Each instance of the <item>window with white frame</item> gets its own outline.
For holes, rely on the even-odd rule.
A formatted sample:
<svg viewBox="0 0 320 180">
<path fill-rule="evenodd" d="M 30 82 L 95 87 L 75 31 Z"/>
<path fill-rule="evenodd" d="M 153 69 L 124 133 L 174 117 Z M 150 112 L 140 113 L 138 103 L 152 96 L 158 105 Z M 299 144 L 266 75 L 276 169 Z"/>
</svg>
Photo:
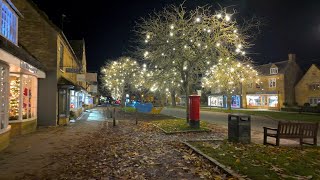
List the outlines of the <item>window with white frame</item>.
<svg viewBox="0 0 320 180">
<path fill-rule="evenodd" d="M 275 88 L 276 86 L 276 78 L 270 78 L 269 81 L 269 88 Z"/>
<path fill-rule="evenodd" d="M 310 99 L 309 97 L 309 102 L 311 106 L 315 106 L 319 104 L 320 104 L 320 97 L 311 97 Z"/>
<path fill-rule="evenodd" d="M 10 85 L 9 106 L 9 120 L 20 120 L 33 119 L 37 117 L 37 88 L 38 90 L 37 78 L 33 76 L 23 74 L 11 73 L 10 72 L 9 82 L 10 80 Z"/>
<path fill-rule="evenodd" d="M 276 67 L 274 68 L 270 68 L 270 74 L 278 74 L 278 68 Z"/>
<path fill-rule="evenodd" d="M 2 1 L 1 6 L 1 35 L 15 44 L 17 44 L 17 34 L 18 24 L 17 20 L 18 20 L 16 13 L 14 11 L 6 2 Z"/>
</svg>

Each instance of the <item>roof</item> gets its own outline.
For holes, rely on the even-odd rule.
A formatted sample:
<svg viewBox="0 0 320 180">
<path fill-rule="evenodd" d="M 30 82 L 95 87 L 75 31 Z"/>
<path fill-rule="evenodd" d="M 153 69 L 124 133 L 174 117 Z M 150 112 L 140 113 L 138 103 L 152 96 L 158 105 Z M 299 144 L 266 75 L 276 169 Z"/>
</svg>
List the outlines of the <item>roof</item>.
<svg viewBox="0 0 320 180">
<path fill-rule="evenodd" d="M 23 16 L 19 11 L 14 5 L 11 1 L 12 0 L 6 0 L 6 1 L 9 5 L 16 13 L 17 15 L 23 18 Z"/>
<path fill-rule="evenodd" d="M 42 62 L 38 61 L 34 56 L 32 56 L 21 44 L 20 47 L 17 46 L 5 38 L 1 36 L 0 37 L 0 48 L 6 51 L 14 56 L 15 56 L 22 60 L 39 69 L 44 71 L 45 69 L 45 67 L 40 63 Z"/>
<path fill-rule="evenodd" d="M 287 61 L 283 61 L 272 63 L 261 65 L 256 67 L 258 72 L 263 75 L 269 75 L 270 73 L 270 69 L 272 65 L 274 65 L 278 67 L 278 74 L 284 74 L 287 66 L 289 62 L 288 59 Z"/>
<path fill-rule="evenodd" d="M 69 40 L 70 44 L 74 51 L 76 56 L 77 56 L 78 60 L 81 61 L 83 57 L 83 52 L 84 40 L 70 40 L 70 42 Z"/>
</svg>

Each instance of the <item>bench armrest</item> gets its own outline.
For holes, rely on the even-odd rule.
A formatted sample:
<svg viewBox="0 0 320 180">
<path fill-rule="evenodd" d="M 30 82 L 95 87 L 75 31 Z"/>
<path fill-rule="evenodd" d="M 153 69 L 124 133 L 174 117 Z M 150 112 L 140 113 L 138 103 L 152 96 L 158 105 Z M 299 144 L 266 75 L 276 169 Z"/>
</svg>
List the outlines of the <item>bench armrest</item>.
<svg viewBox="0 0 320 180">
<path fill-rule="evenodd" d="M 263 127 L 265 130 L 270 130 L 277 131 L 279 129 L 275 128 Z"/>
</svg>

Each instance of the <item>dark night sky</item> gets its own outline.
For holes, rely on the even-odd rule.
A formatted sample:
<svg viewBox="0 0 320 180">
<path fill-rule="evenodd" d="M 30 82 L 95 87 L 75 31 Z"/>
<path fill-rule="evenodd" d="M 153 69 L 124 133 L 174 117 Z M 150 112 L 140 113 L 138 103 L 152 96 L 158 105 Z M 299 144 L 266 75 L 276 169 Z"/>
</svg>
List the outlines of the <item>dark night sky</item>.
<svg viewBox="0 0 320 180">
<path fill-rule="evenodd" d="M 33 0 L 49 17 L 55 24 L 61 27 L 61 15 L 65 14 L 64 26 L 63 30 L 69 39 L 78 39 L 85 38 L 87 51 L 87 62 L 89 71 L 98 71 L 100 66 L 108 59 L 125 55 L 130 45 L 129 41 L 134 38 L 133 30 L 135 22 L 141 17 L 145 17 L 154 11 L 160 10 L 168 4 L 178 4 L 184 0 L 116 0 L 102 1 L 58 0 L 54 1 L 42 0 Z M 320 1 L 314 0 L 307 0 L 303 1 L 297 0 L 188 0 L 185 5 L 189 8 L 207 4 L 211 5 L 215 7 L 218 3 L 224 6 L 234 5 L 238 12 L 241 12 L 235 16 L 242 17 L 251 17 L 254 15 L 263 19 L 266 25 L 262 27 L 262 32 L 255 42 L 255 46 L 247 51 L 253 54 L 249 55 L 258 63 L 265 63 L 286 60 L 289 52 L 297 54 L 298 61 L 304 68 L 313 63 L 320 64 Z"/>
</svg>

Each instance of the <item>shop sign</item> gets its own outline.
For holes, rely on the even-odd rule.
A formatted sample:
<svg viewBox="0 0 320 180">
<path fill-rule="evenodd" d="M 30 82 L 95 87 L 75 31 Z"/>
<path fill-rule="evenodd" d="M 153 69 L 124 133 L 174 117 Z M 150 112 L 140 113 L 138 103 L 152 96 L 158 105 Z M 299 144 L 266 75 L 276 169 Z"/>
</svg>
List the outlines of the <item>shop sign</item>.
<svg viewBox="0 0 320 180">
<path fill-rule="evenodd" d="M 80 71 L 80 69 L 78 68 L 67 68 L 64 70 L 68 73 L 79 73 Z"/>
<path fill-rule="evenodd" d="M 38 69 L 31 65 L 23 61 L 21 61 L 20 66 L 22 68 L 29 71 L 30 72 L 36 74 L 38 71 Z"/>
<path fill-rule="evenodd" d="M 97 93 L 98 92 L 97 89 L 97 85 L 90 85 L 89 88 L 89 92 L 93 93 Z"/>
<path fill-rule="evenodd" d="M 86 81 L 89 82 L 97 82 L 97 73 L 86 73 Z"/>
<path fill-rule="evenodd" d="M 86 75 L 84 74 L 77 74 L 77 81 L 81 82 L 85 82 L 86 80 Z"/>
</svg>

